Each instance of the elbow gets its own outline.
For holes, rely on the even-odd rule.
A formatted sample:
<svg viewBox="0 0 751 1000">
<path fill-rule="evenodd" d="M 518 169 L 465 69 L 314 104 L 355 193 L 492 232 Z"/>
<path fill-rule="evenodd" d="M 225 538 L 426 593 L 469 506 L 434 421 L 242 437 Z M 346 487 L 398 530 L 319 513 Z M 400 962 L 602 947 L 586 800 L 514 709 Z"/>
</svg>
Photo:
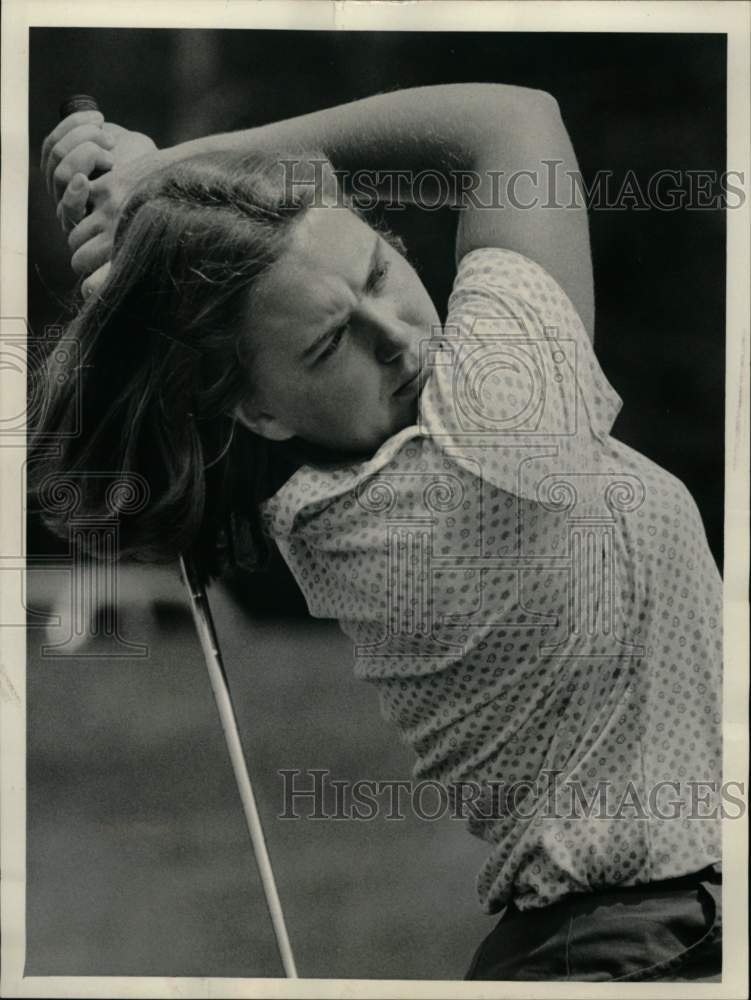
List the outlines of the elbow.
<svg viewBox="0 0 751 1000">
<path fill-rule="evenodd" d="M 559 117 L 560 111 L 558 102 L 554 95 L 542 89 L 500 84 L 485 84 L 479 85 L 485 92 L 485 103 L 491 100 L 496 106 L 501 105 L 507 109 L 511 107 L 528 113 L 537 112 Z"/>
<path fill-rule="evenodd" d="M 502 131 L 507 138 L 521 135 L 532 126 L 553 134 L 560 129 L 562 122 L 558 100 L 551 94 L 544 90 L 513 85 L 486 83 L 448 84 L 436 89 L 443 92 L 443 109 L 444 119 L 453 126 L 457 134 L 473 140 L 468 143 L 470 148 L 482 148 L 487 142 L 489 134 L 495 135 Z"/>
<path fill-rule="evenodd" d="M 563 124 L 559 105 L 557 99 L 550 93 L 543 90 L 528 88 L 519 88 L 518 109 L 526 121 L 545 125 L 549 128 Z"/>
<path fill-rule="evenodd" d="M 473 103 L 478 110 L 477 121 L 481 135 L 487 139 L 489 122 L 497 124 L 497 128 L 505 134 L 506 138 L 516 138 L 533 130 L 538 134 L 556 138 L 566 132 L 557 99 L 547 91 L 531 88 L 493 84 L 477 85 L 479 89 Z"/>
<path fill-rule="evenodd" d="M 530 149 L 530 135 L 536 140 L 532 145 L 542 150 L 551 152 L 568 146 L 568 137 L 557 99 L 547 91 L 531 88 L 492 84 L 478 85 L 472 104 L 478 112 L 472 117 L 474 142 L 472 147 L 478 158 L 483 159 L 490 148 L 490 154 L 497 157 L 500 149 Z"/>
<path fill-rule="evenodd" d="M 559 104 L 554 95 L 546 91 L 537 89 L 529 91 L 531 98 L 537 106 L 539 106 L 554 114 L 560 114 Z"/>
</svg>

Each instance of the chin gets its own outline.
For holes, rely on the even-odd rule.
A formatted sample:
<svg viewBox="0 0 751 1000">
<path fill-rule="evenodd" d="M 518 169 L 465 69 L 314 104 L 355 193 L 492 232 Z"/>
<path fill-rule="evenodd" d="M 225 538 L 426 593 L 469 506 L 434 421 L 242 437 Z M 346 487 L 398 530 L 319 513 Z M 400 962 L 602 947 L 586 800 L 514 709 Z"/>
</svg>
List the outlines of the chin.
<svg viewBox="0 0 751 1000">
<path fill-rule="evenodd" d="M 410 404 L 403 415 L 395 423 L 393 428 L 384 441 L 398 433 L 405 428 L 415 425 L 418 421 L 418 410 L 417 399 L 410 400 Z"/>
</svg>

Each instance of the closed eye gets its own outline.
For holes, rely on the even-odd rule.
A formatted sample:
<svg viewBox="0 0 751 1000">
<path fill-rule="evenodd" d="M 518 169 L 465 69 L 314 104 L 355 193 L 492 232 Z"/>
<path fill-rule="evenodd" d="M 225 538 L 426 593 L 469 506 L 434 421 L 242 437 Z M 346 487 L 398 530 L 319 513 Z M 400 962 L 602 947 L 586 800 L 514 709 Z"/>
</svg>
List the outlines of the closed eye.
<svg viewBox="0 0 751 1000">
<path fill-rule="evenodd" d="M 383 260 L 378 257 L 376 248 L 376 255 L 363 289 L 363 293 L 369 295 L 378 294 L 383 288 L 389 271 L 390 265 L 388 261 Z M 314 363 L 317 364 L 331 357 L 338 349 L 345 335 L 350 329 L 350 320 L 348 320 L 334 331 L 326 347 L 317 357 Z"/>
<path fill-rule="evenodd" d="M 316 363 L 323 361 L 335 353 L 339 346 L 344 336 L 348 331 L 350 324 L 347 322 L 337 329 L 334 333 L 326 348 L 317 356 Z"/>
<path fill-rule="evenodd" d="M 364 289 L 366 294 L 373 294 L 379 292 L 382 288 L 385 282 L 390 266 L 388 261 L 377 261 L 371 270 Z"/>
</svg>

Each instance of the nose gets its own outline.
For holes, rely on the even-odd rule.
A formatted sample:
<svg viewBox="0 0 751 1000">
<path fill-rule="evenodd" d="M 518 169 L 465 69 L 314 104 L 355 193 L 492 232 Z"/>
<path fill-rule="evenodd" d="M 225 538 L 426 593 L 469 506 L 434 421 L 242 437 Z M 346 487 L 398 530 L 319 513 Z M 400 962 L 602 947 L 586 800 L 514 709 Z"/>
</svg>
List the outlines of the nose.
<svg viewBox="0 0 751 1000">
<path fill-rule="evenodd" d="M 413 334 L 411 327 L 398 318 L 393 311 L 385 309 L 371 309 L 368 313 L 367 320 L 373 341 L 375 355 L 380 364 L 390 364 L 397 360 L 411 349 Z"/>
</svg>

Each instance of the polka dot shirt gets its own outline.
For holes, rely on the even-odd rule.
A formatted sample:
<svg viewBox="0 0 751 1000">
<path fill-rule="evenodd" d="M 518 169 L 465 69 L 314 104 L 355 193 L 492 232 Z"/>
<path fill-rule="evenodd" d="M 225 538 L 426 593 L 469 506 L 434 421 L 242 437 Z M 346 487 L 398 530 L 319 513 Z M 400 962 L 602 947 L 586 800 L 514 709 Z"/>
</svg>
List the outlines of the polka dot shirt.
<svg viewBox="0 0 751 1000">
<path fill-rule="evenodd" d="M 490 849 L 476 882 L 480 903 L 491 914 L 513 900 L 520 910 L 548 905 L 565 894 L 672 878 L 720 860 L 722 600 L 720 575 L 708 548 L 699 512 L 687 489 L 672 475 L 609 435 L 622 401 L 603 375 L 580 319 L 564 291 L 542 267 L 514 252 L 491 248 L 472 251 L 461 260 L 443 332 L 422 346 L 430 373 L 420 398 L 417 422 L 392 437 L 367 461 L 323 467 L 302 466 L 263 507 L 264 519 L 316 617 L 335 618 L 354 644 L 355 673 L 379 689 L 381 709 L 416 755 L 414 779 L 439 781 L 446 789 L 452 809 Z"/>
</svg>

